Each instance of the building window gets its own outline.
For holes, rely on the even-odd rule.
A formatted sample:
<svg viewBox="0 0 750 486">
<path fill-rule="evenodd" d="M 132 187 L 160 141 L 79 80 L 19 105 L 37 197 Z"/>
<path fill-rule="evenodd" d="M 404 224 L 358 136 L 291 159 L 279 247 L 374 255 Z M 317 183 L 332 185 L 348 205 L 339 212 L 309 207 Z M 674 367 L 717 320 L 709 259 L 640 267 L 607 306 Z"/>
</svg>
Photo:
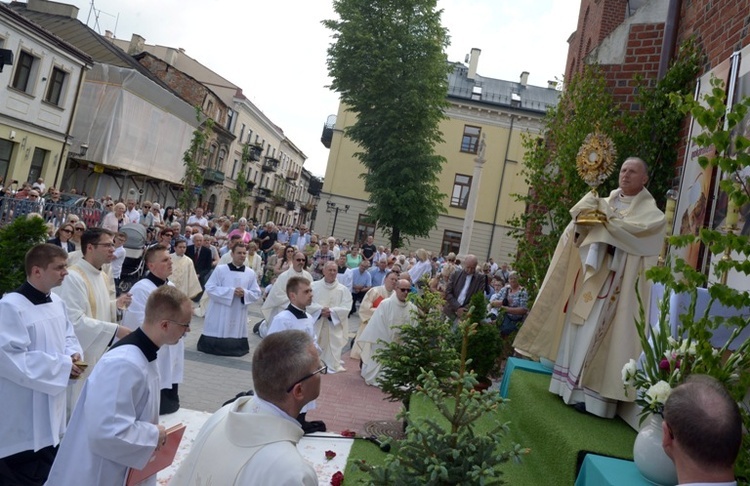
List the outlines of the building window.
<svg viewBox="0 0 750 486">
<path fill-rule="evenodd" d="M 217 200 L 216 194 L 212 194 L 209 198 L 208 203 L 206 209 L 206 211 L 211 213 L 215 212 Z"/>
<path fill-rule="evenodd" d="M 47 158 L 49 151 L 36 147 L 34 151 L 29 172 L 27 179 L 27 181 L 31 182 L 35 182 L 39 178 L 40 178 L 43 172 L 44 164 Z"/>
<path fill-rule="evenodd" d="M 223 171 L 224 167 L 224 163 L 226 155 L 226 150 L 222 148 L 222 149 L 219 150 L 218 155 L 216 166 L 216 170 L 224 172 Z"/>
<path fill-rule="evenodd" d="M 241 127 L 238 139 L 238 140 L 241 144 L 244 137 L 244 134 L 246 127 L 245 123 L 241 124 Z"/>
<path fill-rule="evenodd" d="M 253 133 L 254 132 L 250 129 L 248 129 L 247 139 L 247 143 L 253 143 L 252 139 Z"/>
<path fill-rule="evenodd" d="M 7 140 L 0 139 L 0 175 L 6 183 L 7 186 L 11 186 L 10 181 L 6 181 L 8 175 L 8 171 L 12 154 L 14 143 Z"/>
<path fill-rule="evenodd" d="M 223 213 L 221 214 L 225 215 L 229 215 L 229 208 L 230 200 L 228 199 L 227 198 L 224 202 Z"/>
<path fill-rule="evenodd" d="M 234 119 L 235 112 L 232 109 L 228 108 L 227 113 L 227 123 L 226 127 L 229 132 L 233 131 L 233 127 Z"/>
<path fill-rule="evenodd" d="M 230 177 L 232 179 L 236 179 L 236 175 L 238 164 L 238 159 L 235 159 L 233 165 L 232 171 Z"/>
<path fill-rule="evenodd" d="M 464 130 L 460 151 L 463 152 L 475 154 L 477 153 L 478 149 L 479 140 L 481 132 L 481 128 L 473 126 L 465 125 Z"/>
<path fill-rule="evenodd" d="M 59 106 L 62 96 L 67 76 L 67 73 L 61 69 L 54 67 L 50 76 L 45 101 L 53 104 Z"/>
<path fill-rule="evenodd" d="M 463 233 L 449 230 L 445 230 L 441 246 L 441 254 L 445 256 L 446 255 L 451 252 L 458 254 L 459 252 L 461 242 L 462 234 Z"/>
<path fill-rule="evenodd" d="M 207 156 L 206 163 L 206 167 L 210 168 L 214 160 L 216 152 L 217 147 L 214 145 L 210 145 L 209 148 L 209 152 Z"/>
<path fill-rule="evenodd" d="M 369 222 L 369 216 L 365 214 L 359 214 L 357 225 L 356 233 L 354 238 L 354 242 L 361 244 L 365 242 L 368 236 L 375 236 L 376 225 Z"/>
<path fill-rule="evenodd" d="M 461 174 L 456 174 L 455 176 L 453 190 L 451 195 L 450 206 L 453 207 L 466 209 L 469 195 L 472 181 L 472 176 Z"/>
<path fill-rule="evenodd" d="M 17 64 L 18 65 L 13 80 L 12 87 L 30 94 L 32 90 L 38 62 L 38 59 L 32 55 L 24 51 L 21 51 Z"/>
</svg>

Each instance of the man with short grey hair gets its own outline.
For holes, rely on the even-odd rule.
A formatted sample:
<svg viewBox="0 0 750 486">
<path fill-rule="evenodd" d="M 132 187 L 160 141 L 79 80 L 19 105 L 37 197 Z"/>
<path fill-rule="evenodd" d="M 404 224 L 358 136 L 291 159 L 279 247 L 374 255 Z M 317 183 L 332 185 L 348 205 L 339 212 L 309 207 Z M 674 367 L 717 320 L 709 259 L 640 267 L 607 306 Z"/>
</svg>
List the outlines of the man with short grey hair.
<svg viewBox="0 0 750 486">
<path fill-rule="evenodd" d="M 304 460 L 296 446 L 303 435 L 303 431 L 296 419 L 303 407 L 320 395 L 321 377 L 328 369 L 321 362 L 313 340 L 305 331 L 287 330 L 267 336 L 256 348 L 252 362 L 252 371 L 255 396 L 244 396 L 220 409 L 204 425 L 193 443 L 189 454 L 181 464 L 170 484 L 174 486 L 194 485 L 202 478 L 215 485 L 252 484 L 290 484 L 310 486 L 319 484 L 314 468 Z"/>
</svg>

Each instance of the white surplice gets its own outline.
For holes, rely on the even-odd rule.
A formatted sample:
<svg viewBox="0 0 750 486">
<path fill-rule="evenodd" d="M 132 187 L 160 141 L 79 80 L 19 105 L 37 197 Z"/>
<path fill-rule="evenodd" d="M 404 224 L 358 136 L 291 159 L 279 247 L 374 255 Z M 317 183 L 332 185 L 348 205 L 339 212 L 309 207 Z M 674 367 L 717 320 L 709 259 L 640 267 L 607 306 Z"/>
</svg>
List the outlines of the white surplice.
<svg viewBox="0 0 750 486">
<path fill-rule="evenodd" d="M 0 395 L 3 399 L 2 418 L 0 422 L 0 458 L 28 450 L 36 451 L 50 445 L 55 446 L 59 443 L 66 426 L 66 391 L 72 366 L 71 355 L 78 353 L 83 354 L 62 301 L 57 295 L 51 295 L 52 302 L 35 305 L 20 293 L 12 292 L 5 295 L 0 302 L 0 321 L 2 328 L 0 335 Z"/>
<path fill-rule="evenodd" d="M 326 283 L 325 280 L 319 280 L 311 284 L 313 292 L 313 300 L 311 305 L 307 307 L 307 311 L 315 320 L 314 329 L 318 344 L 322 351 L 321 358 L 327 365 L 330 372 L 345 371 L 341 364 L 341 356 L 343 348 L 347 344 L 349 335 L 348 315 L 352 305 L 352 297 L 350 291 L 343 285 L 336 280 L 331 284 Z M 322 317 L 321 312 L 326 306 L 331 312 L 330 318 Z"/>
<path fill-rule="evenodd" d="M 401 302 L 394 293 L 390 298 L 383 300 L 373 314 L 368 324 L 359 339 L 362 363 L 361 375 L 368 385 L 376 386 L 381 372 L 381 365 L 374 357 L 375 353 L 387 344 L 397 340 L 400 332 L 399 327 L 405 324 L 412 324 L 414 320 L 414 314 L 416 307 L 411 302 Z"/>
<path fill-rule="evenodd" d="M 274 405 L 257 397 L 242 397 L 218 411 L 204 424 L 195 440 L 188 456 L 181 464 L 169 485 L 176 486 L 192 486 L 200 484 L 224 485 L 228 486 L 272 484 L 313 486 L 319 484 L 314 468 L 301 456 L 296 445 L 304 434 L 298 422 Z"/>
<path fill-rule="evenodd" d="M 360 337 L 366 327 L 368 322 L 375 310 L 382 301 L 390 297 L 394 293 L 386 290 L 385 286 L 381 285 L 370 289 L 365 295 L 358 310 L 358 314 L 361 320 L 359 327 L 356 334 L 354 344 L 350 353 L 350 357 L 354 359 L 361 359 L 361 355 L 362 347 L 359 342 Z"/>
<path fill-rule="evenodd" d="M 84 384 L 86 379 L 112 340 L 117 330 L 116 298 L 114 286 L 110 284 L 111 277 L 107 273 L 92 266 L 88 261 L 82 259 L 68 267 L 69 272 L 62 284 L 52 290 L 66 303 L 69 316 L 89 367 L 83 377 L 75 381 L 68 389 L 68 411 L 71 412 Z"/>
<path fill-rule="evenodd" d="M 160 389 L 171 389 L 173 384 L 183 383 L 184 367 L 184 340 L 180 339 L 175 345 L 164 345 L 158 350 L 156 362 L 160 380 Z M 130 291 L 132 300 L 123 316 L 122 325 L 134 331 L 141 326 L 145 318 L 145 309 L 148 298 L 158 287 L 153 281 L 147 278 L 143 278 L 134 284 Z M 176 286 L 169 280 L 166 285 Z"/>
<path fill-rule="evenodd" d="M 123 485 L 128 468 L 143 469 L 146 465 L 158 443 L 159 379 L 155 360 L 150 362 L 137 345 L 121 345 L 105 354 L 85 384 L 58 452 L 47 482 L 49 486 L 66 485 L 86 486 Z M 140 484 L 147 485 L 156 485 L 156 475 Z"/>
<path fill-rule="evenodd" d="M 204 324 L 203 335 L 221 338 L 248 338 L 248 307 L 260 298 L 261 293 L 255 272 L 245 267 L 242 271 L 231 271 L 228 265 L 218 265 L 206 284 L 205 291 L 210 295 Z M 238 286 L 244 289 L 243 299 L 234 295 L 234 291 Z"/>
<path fill-rule="evenodd" d="M 312 284 L 313 279 L 310 273 L 303 269 L 301 272 L 295 272 L 292 266 L 288 270 L 279 275 L 262 307 L 262 312 L 267 323 L 270 323 L 277 314 L 285 309 L 289 303 L 286 291 L 286 286 L 289 279 L 293 276 L 305 277 Z"/>
</svg>

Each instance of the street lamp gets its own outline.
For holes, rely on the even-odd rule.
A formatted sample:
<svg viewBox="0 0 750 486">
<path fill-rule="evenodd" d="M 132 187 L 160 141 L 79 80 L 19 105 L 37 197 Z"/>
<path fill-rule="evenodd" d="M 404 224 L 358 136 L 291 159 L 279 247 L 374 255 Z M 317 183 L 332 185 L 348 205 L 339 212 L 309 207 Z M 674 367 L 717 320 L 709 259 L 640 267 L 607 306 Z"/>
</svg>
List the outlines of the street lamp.
<svg viewBox="0 0 750 486">
<path fill-rule="evenodd" d="M 87 143 L 82 143 L 80 146 L 80 152 L 76 153 L 68 151 L 68 156 L 77 157 L 85 157 L 89 147 Z"/>
<path fill-rule="evenodd" d="M 345 213 L 349 211 L 350 205 L 344 205 L 343 208 L 338 206 L 338 205 L 330 200 L 326 202 L 326 212 L 330 213 L 334 212 L 334 219 L 332 228 L 331 233 L 332 236 L 335 236 L 335 228 L 339 211 L 341 211 Z"/>
</svg>

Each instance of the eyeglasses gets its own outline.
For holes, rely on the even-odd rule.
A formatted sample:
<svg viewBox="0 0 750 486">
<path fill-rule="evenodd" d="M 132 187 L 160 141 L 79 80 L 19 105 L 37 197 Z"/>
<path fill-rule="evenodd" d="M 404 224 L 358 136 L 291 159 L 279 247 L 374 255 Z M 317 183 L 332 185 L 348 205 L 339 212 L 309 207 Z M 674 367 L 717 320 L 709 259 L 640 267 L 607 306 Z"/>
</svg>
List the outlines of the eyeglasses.
<svg viewBox="0 0 750 486">
<path fill-rule="evenodd" d="M 296 262 L 305 262 L 305 259 L 303 258 L 301 259 L 295 259 Z"/>
<path fill-rule="evenodd" d="M 398 288 L 396 289 L 402 292 L 408 292 L 412 289 L 408 288 Z"/>
<path fill-rule="evenodd" d="M 287 389 L 287 393 L 291 392 L 296 385 L 301 383 L 306 380 L 316 375 L 317 374 L 327 374 L 328 370 L 328 366 L 323 363 L 323 366 L 317 370 L 312 373 L 305 376 L 293 384 Z"/>
<path fill-rule="evenodd" d="M 150 206 L 144 206 L 145 209 L 149 209 L 152 207 Z"/>
<path fill-rule="evenodd" d="M 37 195 L 29 195 L 29 198 L 39 198 L 39 196 Z"/>
<path fill-rule="evenodd" d="M 102 246 L 110 248 L 115 248 L 115 244 L 113 243 L 94 243 L 93 246 Z"/>
<path fill-rule="evenodd" d="M 75 230 L 77 232 L 81 232 L 85 231 L 85 229 L 80 227 L 76 227 Z"/>
<path fill-rule="evenodd" d="M 183 327 L 187 328 L 190 327 L 191 322 L 183 323 L 174 320 L 168 319 L 164 319 L 167 321 L 177 325 Z"/>
<path fill-rule="evenodd" d="M 113 204 L 110 203 L 106 204 L 106 207 L 112 207 L 115 205 Z"/>
<path fill-rule="evenodd" d="M 70 233 L 74 232 L 72 230 L 68 229 L 60 229 L 60 232 Z"/>
</svg>

